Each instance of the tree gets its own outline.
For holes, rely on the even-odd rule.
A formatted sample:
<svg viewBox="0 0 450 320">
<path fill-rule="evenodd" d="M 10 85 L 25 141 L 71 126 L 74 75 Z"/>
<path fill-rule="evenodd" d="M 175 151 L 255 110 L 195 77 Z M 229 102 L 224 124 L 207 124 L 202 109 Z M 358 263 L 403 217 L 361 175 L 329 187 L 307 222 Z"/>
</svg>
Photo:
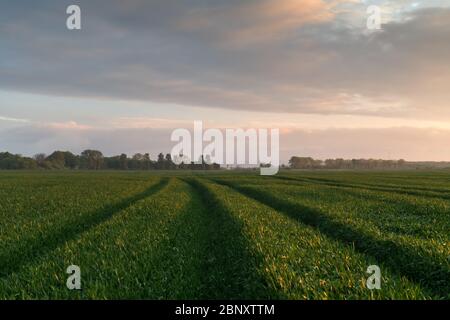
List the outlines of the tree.
<svg viewBox="0 0 450 320">
<path fill-rule="evenodd" d="M 144 155 L 140 153 L 136 153 L 132 158 L 130 162 L 129 163 L 129 168 L 133 170 L 142 170 L 145 168 L 146 162 L 145 164 L 146 159 L 145 155 Z"/>
<path fill-rule="evenodd" d="M 22 157 L 21 155 L 17 154 L 15 155 L 8 152 L 2 152 L 4 153 L 0 153 L 0 169 L 14 170 L 21 169 L 36 169 L 37 167 L 37 163 L 34 159 L 26 157 Z"/>
<path fill-rule="evenodd" d="M 102 168 L 104 162 L 104 158 L 102 153 L 100 151 L 96 150 L 86 150 L 81 153 L 81 157 L 84 167 L 91 170 L 98 170 Z"/>
<path fill-rule="evenodd" d="M 311 169 L 318 168 L 322 167 L 323 163 L 321 160 L 314 160 L 313 158 L 309 157 L 299 157 L 293 156 L 289 161 L 289 166 L 293 169 Z"/>
<path fill-rule="evenodd" d="M 120 168 L 120 156 L 114 156 L 112 157 L 105 157 L 104 160 L 104 167 L 107 169 L 112 169 L 119 170 Z"/>
<path fill-rule="evenodd" d="M 127 170 L 128 168 L 128 158 L 126 154 L 122 153 L 119 157 L 119 168 L 122 170 Z"/>
<path fill-rule="evenodd" d="M 79 158 L 70 152 L 66 151 L 65 152 L 61 151 L 56 151 L 46 158 L 46 160 L 50 163 L 51 167 L 60 168 L 69 168 L 74 169 L 78 167 L 79 165 Z"/>
<path fill-rule="evenodd" d="M 152 169 L 152 163 L 149 153 L 145 153 L 143 157 L 143 167 L 141 167 L 145 170 L 149 170 Z"/>
<path fill-rule="evenodd" d="M 166 161 L 164 157 L 164 154 L 162 153 L 161 152 L 158 156 L 157 163 L 156 165 L 157 169 L 166 169 L 165 163 Z"/>
<path fill-rule="evenodd" d="M 169 153 L 167 153 L 165 157 L 165 168 L 167 169 L 171 169 L 171 170 L 176 168 L 176 166 L 174 162 L 172 160 L 171 154 Z"/>
<path fill-rule="evenodd" d="M 65 153 L 64 151 L 65 165 L 66 167 L 71 169 L 75 169 L 79 167 L 79 157 L 70 152 L 66 151 Z"/>
<path fill-rule="evenodd" d="M 400 167 L 400 168 L 405 166 L 406 165 L 406 161 L 403 159 L 399 159 L 397 163 L 398 167 Z"/>
<path fill-rule="evenodd" d="M 144 159 L 144 155 L 143 155 L 140 153 L 136 153 L 132 158 L 132 160 L 138 161 L 142 161 Z"/>
<path fill-rule="evenodd" d="M 46 159 L 46 154 L 44 153 L 39 153 L 37 154 L 33 157 L 36 162 L 39 166 L 43 166 Z"/>
</svg>

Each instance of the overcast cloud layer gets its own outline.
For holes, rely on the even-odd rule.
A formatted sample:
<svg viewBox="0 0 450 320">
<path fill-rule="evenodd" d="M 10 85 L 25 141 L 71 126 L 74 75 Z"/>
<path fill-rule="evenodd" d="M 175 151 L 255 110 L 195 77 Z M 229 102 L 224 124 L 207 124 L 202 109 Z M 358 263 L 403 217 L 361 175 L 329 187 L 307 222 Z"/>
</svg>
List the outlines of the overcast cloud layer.
<svg viewBox="0 0 450 320">
<path fill-rule="evenodd" d="M 353 17 L 345 19 L 338 13 L 346 1 L 293 0 L 207 1 L 139 1 L 89 1 L 77 1 L 82 9 L 82 32 L 71 32 L 65 29 L 65 8 L 72 1 L 2 1 L 0 26 L 2 42 L 0 69 L 0 84 L 2 88 L 44 93 L 159 101 L 199 106 L 284 112 L 343 113 L 423 115 L 430 117 L 450 116 L 448 84 L 450 80 L 450 9 L 434 8 L 403 12 L 404 18 L 384 25 L 384 31 L 367 34 L 365 9 L 368 5 L 352 4 Z"/>
<path fill-rule="evenodd" d="M 200 1 L 196 0 L 131 0 L 37 1 L 20 0 L 0 2 L 0 92 L 18 92 L 51 96 L 78 97 L 92 102 L 92 124 L 79 123 L 75 116 L 64 118 L 68 111 L 61 104 L 60 117 L 63 124 L 72 123 L 71 131 L 91 129 L 90 139 L 101 141 L 101 136 L 94 133 L 105 114 L 94 107 L 98 101 L 123 101 L 160 104 L 166 108 L 176 105 L 186 106 L 186 114 L 194 107 L 229 112 L 253 111 L 257 119 L 260 112 L 281 115 L 303 114 L 339 116 L 346 115 L 379 118 L 439 121 L 450 124 L 450 5 L 448 1 L 430 0 L 426 1 L 292 0 Z M 2 145 L 17 150 L 19 145 L 30 150 L 17 139 L 34 129 L 46 136 L 44 128 L 59 129 L 52 123 L 36 125 L 37 113 L 21 117 L 11 109 L 14 101 L 2 97 L 0 93 L 0 130 L 3 129 Z M 82 10 L 82 31 L 70 31 L 65 28 L 66 9 L 69 4 L 79 4 Z M 371 4 L 380 5 L 383 11 L 382 31 L 369 31 L 366 27 L 366 9 Z M 173 122 L 186 118 L 178 108 L 166 117 Z M 203 120 L 213 122 L 218 120 L 205 111 Z M 418 155 L 418 149 L 406 151 L 404 157 Z M 354 153 L 348 147 L 341 147 L 350 158 Z M 83 140 L 67 144 L 85 146 Z M 371 156 L 384 155 L 384 151 L 376 151 Z M 335 127 L 345 129 L 345 124 L 336 123 Z M 432 156 L 441 159 L 449 155 Z M 53 146 L 64 147 L 60 142 Z M 268 120 L 266 127 L 273 127 Z M 293 145 L 288 147 L 295 153 Z"/>
</svg>

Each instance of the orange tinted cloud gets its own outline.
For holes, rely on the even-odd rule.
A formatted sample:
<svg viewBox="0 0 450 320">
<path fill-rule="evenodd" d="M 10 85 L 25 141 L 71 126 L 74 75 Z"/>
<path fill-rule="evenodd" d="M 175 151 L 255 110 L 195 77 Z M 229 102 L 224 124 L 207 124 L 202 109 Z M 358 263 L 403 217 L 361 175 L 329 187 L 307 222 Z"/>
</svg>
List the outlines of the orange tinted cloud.
<svg viewBox="0 0 450 320">
<path fill-rule="evenodd" d="M 273 40 L 274 37 L 278 37 L 288 32 L 307 24 L 326 22 L 334 18 L 333 9 L 343 1 L 334 1 L 328 2 L 321 0 L 265 0 L 263 1 L 249 1 L 240 6 L 225 8 L 204 8 L 192 11 L 180 22 L 179 26 L 191 30 L 210 30 L 215 28 L 220 29 L 221 40 L 228 44 L 239 45 Z"/>
</svg>

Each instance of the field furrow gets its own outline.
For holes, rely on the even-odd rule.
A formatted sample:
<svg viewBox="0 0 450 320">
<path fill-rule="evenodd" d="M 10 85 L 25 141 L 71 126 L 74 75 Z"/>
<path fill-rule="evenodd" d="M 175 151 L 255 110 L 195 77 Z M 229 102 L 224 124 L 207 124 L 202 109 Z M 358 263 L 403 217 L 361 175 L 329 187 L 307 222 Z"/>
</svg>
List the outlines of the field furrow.
<svg viewBox="0 0 450 320">
<path fill-rule="evenodd" d="M 238 220 L 243 224 L 243 233 L 249 241 L 250 249 L 262 257 L 255 267 L 255 271 L 263 275 L 274 291 L 290 299 L 357 299 L 396 298 L 426 298 L 427 296 L 419 286 L 405 279 L 390 272 L 388 268 L 383 266 L 383 289 L 379 291 L 371 291 L 365 288 L 366 269 L 370 265 L 378 263 L 375 258 L 357 252 L 352 248 L 323 235 L 314 228 L 292 219 L 268 205 L 235 191 L 227 186 L 221 185 L 211 182 L 203 182 L 211 192 L 220 197 L 220 203 Z"/>
<path fill-rule="evenodd" d="M 138 199 L 107 220 L 94 226 L 75 239 L 69 240 L 39 260 L 0 280 L 0 292 L 2 297 L 39 298 L 101 298 L 169 298 L 177 294 L 170 289 L 182 286 L 173 275 L 183 279 L 187 286 L 192 280 L 190 275 L 178 273 L 186 256 L 180 256 L 173 235 L 185 225 L 179 221 L 180 217 L 191 211 L 189 207 L 191 199 L 186 187 L 177 182 L 172 181 L 169 186 L 163 187 L 167 183 L 161 182 L 157 185 L 160 191 L 157 196 L 150 193 Z M 71 264 L 79 265 L 82 271 L 83 291 L 68 291 L 65 284 L 67 277 L 65 270 Z"/>
<path fill-rule="evenodd" d="M 450 190 L 446 189 L 415 188 L 413 187 L 404 187 L 385 185 L 355 183 L 351 183 L 339 181 L 320 178 L 301 178 L 297 177 L 295 178 L 284 176 L 279 176 L 278 178 L 283 180 L 287 180 L 297 182 L 303 182 L 311 184 L 317 184 L 329 186 L 348 188 L 355 189 L 360 189 L 374 191 L 388 192 L 407 195 L 431 198 L 442 199 L 450 199 Z"/>
<path fill-rule="evenodd" d="M 57 227 L 46 233 L 26 235 L 22 235 L 21 241 L 10 245 L 0 253 L 0 277 L 6 276 L 16 271 L 24 265 L 30 263 L 67 242 L 75 238 L 99 224 L 109 219 L 115 214 L 123 210 L 132 205 L 136 202 L 157 192 L 167 183 L 167 179 L 163 179 L 141 193 L 125 199 L 117 203 L 112 204 L 95 211 L 82 215 L 77 216 L 68 222 Z"/>
<path fill-rule="evenodd" d="M 392 237 L 379 232 L 375 229 L 370 228 L 370 224 L 362 220 L 353 219 L 351 215 L 340 214 L 327 208 L 320 200 L 315 207 L 305 204 L 300 194 L 285 196 L 286 189 L 278 189 L 267 187 L 259 187 L 242 185 L 228 179 L 216 179 L 214 180 L 277 210 L 292 219 L 315 228 L 324 235 L 353 247 L 359 252 L 370 255 L 380 263 L 384 264 L 399 275 L 419 284 L 425 289 L 428 295 L 441 298 L 448 297 L 450 285 L 450 268 L 448 260 L 448 248 L 446 242 L 441 245 L 443 252 L 429 251 L 427 246 L 420 246 L 421 242 L 411 244 L 396 236 Z"/>
<path fill-rule="evenodd" d="M 449 174 L 444 171 L 426 172 L 282 171 L 280 176 L 263 177 L 250 170 L 237 172 L 224 170 L 220 172 L 195 171 L 191 172 L 14 172 L 0 172 L 0 299 L 332 299 L 450 299 L 450 223 Z M 382 276 L 381 289 L 373 290 L 366 288 L 367 268 L 372 265 L 380 266 Z M 65 270 L 71 265 L 80 266 L 82 290 L 70 290 L 65 286 L 69 276 Z"/>
<path fill-rule="evenodd" d="M 270 289 L 260 273 L 256 272 L 255 267 L 262 258 L 249 250 L 248 239 L 243 235 L 241 222 L 224 206 L 221 200 L 222 195 L 217 195 L 197 179 L 185 179 L 195 190 L 202 200 L 203 206 L 204 233 L 200 235 L 205 245 L 201 271 L 204 278 L 204 290 L 199 296 L 205 299 L 257 299 L 280 298 L 283 296 Z"/>
</svg>

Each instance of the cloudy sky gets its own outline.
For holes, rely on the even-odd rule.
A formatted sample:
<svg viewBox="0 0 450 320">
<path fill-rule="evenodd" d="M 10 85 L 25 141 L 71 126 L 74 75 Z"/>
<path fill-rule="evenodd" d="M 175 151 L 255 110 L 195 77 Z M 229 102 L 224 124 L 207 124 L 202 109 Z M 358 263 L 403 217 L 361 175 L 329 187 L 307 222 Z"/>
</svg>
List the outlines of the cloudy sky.
<svg viewBox="0 0 450 320">
<path fill-rule="evenodd" d="M 88 148 L 98 148 L 106 154 L 171 151 L 170 133 L 175 128 L 192 128 L 193 120 L 202 120 L 207 127 L 228 128 L 280 128 L 282 161 L 292 154 L 317 157 L 380 158 L 418 160 L 450 160 L 450 14 L 450 0 L 185 0 L 39 0 L 3 0 L 0 4 L 0 150 L 28 155 L 60 149 L 78 152 Z M 81 7 L 82 30 L 66 29 L 66 8 L 73 3 Z M 382 29 L 373 31 L 367 28 L 367 9 L 371 4 L 381 7 Z"/>
</svg>

